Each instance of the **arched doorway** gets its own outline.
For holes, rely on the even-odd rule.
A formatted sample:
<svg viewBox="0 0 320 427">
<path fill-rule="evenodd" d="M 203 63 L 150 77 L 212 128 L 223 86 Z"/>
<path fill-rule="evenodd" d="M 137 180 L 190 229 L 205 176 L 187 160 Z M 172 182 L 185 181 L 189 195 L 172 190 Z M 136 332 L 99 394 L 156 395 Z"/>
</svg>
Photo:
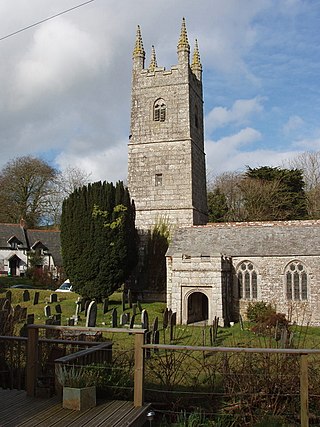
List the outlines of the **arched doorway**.
<svg viewBox="0 0 320 427">
<path fill-rule="evenodd" d="M 197 322 L 208 320 L 208 297 L 204 294 L 201 292 L 194 292 L 189 295 L 188 300 L 188 313 L 187 324 Z"/>
</svg>

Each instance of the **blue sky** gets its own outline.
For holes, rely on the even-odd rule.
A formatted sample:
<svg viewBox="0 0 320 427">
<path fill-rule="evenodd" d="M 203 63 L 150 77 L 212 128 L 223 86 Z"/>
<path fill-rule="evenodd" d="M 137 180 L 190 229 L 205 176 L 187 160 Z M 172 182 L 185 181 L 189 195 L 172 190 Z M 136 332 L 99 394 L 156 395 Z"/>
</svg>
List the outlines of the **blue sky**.
<svg viewBox="0 0 320 427">
<path fill-rule="evenodd" d="M 112 181 L 127 178 L 127 145 L 130 123 L 131 57 L 137 25 L 140 24 L 148 62 L 150 58 L 151 45 L 155 45 L 158 65 L 168 68 L 177 62 L 176 47 L 180 31 L 182 16 L 186 18 L 189 41 L 192 47 L 197 37 L 204 71 L 203 76 L 207 164 L 208 175 L 212 176 L 227 171 L 241 171 L 248 165 L 252 167 L 265 165 L 282 166 L 301 152 L 320 150 L 320 86 L 320 2 L 316 0 L 165 0 L 159 2 L 152 0 L 96 0 L 85 6 L 1 41 L 0 82 L 0 133 L 1 145 L 0 167 L 14 157 L 25 155 L 41 156 L 60 170 L 75 165 L 91 175 L 91 179 Z M 0 15 L 2 19 L 0 37 L 79 4 L 76 0 L 0 0 Z"/>
</svg>

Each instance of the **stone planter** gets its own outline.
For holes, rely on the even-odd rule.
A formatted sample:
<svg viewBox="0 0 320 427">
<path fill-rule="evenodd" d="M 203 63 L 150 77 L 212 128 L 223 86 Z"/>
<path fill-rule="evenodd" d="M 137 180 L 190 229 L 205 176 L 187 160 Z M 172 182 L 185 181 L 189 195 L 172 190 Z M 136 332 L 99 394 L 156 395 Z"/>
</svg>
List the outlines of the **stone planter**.
<svg viewBox="0 0 320 427">
<path fill-rule="evenodd" d="M 95 385 L 90 387 L 78 388 L 67 387 L 63 387 L 63 408 L 81 411 L 81 410 L 85 410 L 96 406 L 96 389 Z"/>
</svg>

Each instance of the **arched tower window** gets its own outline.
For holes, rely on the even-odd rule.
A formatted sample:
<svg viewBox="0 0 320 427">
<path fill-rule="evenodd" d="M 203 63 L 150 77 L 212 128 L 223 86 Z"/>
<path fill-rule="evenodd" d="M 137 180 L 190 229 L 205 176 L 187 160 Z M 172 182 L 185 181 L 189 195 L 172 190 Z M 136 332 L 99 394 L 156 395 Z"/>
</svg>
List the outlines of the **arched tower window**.
<svg viewBox="0 0 320 427">
<path fill-rule="evenodd" d="M 153 116 L 154 121 L 158 121 L 163 122 L 166 120 L 166 105 L 164 100 L 163 99 L 159 99 L 154 103 L 154 107 Z"/>
<path fill-rule="evenodd" d="M 243 261 L 239 266 L 237 270 L 237 274 L 239 293 L 239 298 L 248 299 L 248 300 L 257 299 L 258 294 L 257 285 L 257 273 L 252 262 L 248 261 Z"/>
<path fill-rule="evenodd" d="M 286 288 L 286 298 L 289 300 L 293 300 L 297 301 L 302 300 L 308 300 L 308 292 L 307 287 L 308 283 L 308 278 L 306 270 L 303 264 L 299 261 L 292 261 L 287 267 L 285 272 Z"/>
</svg>

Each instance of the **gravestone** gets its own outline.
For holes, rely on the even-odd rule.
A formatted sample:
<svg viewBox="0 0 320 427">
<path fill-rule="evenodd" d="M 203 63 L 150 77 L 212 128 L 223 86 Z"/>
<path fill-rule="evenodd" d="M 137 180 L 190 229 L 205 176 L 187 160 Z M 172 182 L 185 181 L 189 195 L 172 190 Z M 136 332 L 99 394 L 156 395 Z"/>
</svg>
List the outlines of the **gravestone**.
<svg viewBox="0 0 320 427">
<path fill-rule="evenodd" d="M 75 319 L 73 317 L 69 317 L 71 318 L 68 318 L 68 326 L 74 326 L 75 324 Z"/>
<path fill-rule="evenodd" d="M 158 329 L 157 331 L 153 332 L 152 337 L 153 344 L 159 344 L 160 338 L 160 333 Z M 155 348 L 154 351 L 154 353 L 158 353 L 159 351 L 159 349 Z"/>
<path fill-rule="evenodd" d="M 131 328 L 129 329 L 133 329 L 134 328 L 135 316 L 134 314 L 131 318 L 129 327 Z"/>
<path fill-rule="evenodd" d="M 78 298 L 77 302 L 76 300 L 76 307 L 75 316 L 77 320 L 80 319 L 81 307 L 81 298 Z"/>
<path fill-rule="evenodd" d="M 7 290 L 6 295 L 5 293 L 5 298 L 10 301 L 11 304 L 12 298 L 12 292 L 11 290 Z"/>
<path fill-rule="evenodd" d="M 50 293 L 50 297 L 49 302 L 52 303 L 56 303 L 58 301 L 58 297 L 56 293 L 52 293 L 51 295 Z"/>
<path fill-rule="evenodd" d="M 124 312 L 126 308 L 126 301 L 125 290 L 123 290 L 122 293 L 122 311 Z"/>
<path fill-rule="evenodd" d="M 44 313 L 45 317 L 49 318 L 51 315 L 51 307 L 49 305 L 45 305 L 44 309 Z"/>
<path fill-rule="evenodd" d="M 90 305 L 92 301 L 91 302 L 88 298 L 86 301 L 85 299 L 84 308 L 84 312 L 86 313 L 84 313 L 86 317 L 87 317 L 89 305 Z"/>
<path fill-rule="evenodd" d="M 141 313 L 141 323 L 142 329 L 146 329 L 149 330 L 149 323 L 147 310 L 143 309 Z"/>
<path fill-rule="evenodd" d="M 88 307 L 87 312 L 86 323 L 86 327 L 94 327 L 96 326 L 97 310 L 97 305 L 96 301 L 91 301 Z"/>
<path fill-rule="evenodd" d="M 62 313 L 62 309 L 60 304 L 57 304 L 55 307 L 55 309 L 56 313 L 61 314 Z"/>
<path fill-rule="evenodd" d="M 21 307 L 20 312 L 20 321 L 26 321 L 27 317 L 27 307 Z"/>
<path fill-rule="evenodd" d="M 127 313 L 122 313 L 120 316 L 120 326 L 124 326 L 127 322 Z"/>
<path fill-rule="evenodd" d="M 113 308 L 111 316 L 111 324 L 113 328 L 116 328 L 118 326 L 117 323 L 117 309 L 115 308 Z"/>
<path fill-rule="evenodd" d="M 158 330 L 158 316 L 156 316 L 156 318 L 154 320 L 152 330 L 154 331 Z"/>
<path fill-rule="evenodd" d="M 139 300 L 137 300 L 137 306 L 141 314 L 142 311 L 142 307 L 141 304 Z"/>
<path fill-rule="evenodd" d="M 103 303 L 103 314 L 106 314 L 108 312 L 109 298 L 107 297 L 108 298 L 104 298 Z"/>
<path fill-rule="evenodd" d="M 28 290 L 24 290 L 23 293 L 23 301 L 25 302 L 30 301 L 30 294 Z"/>
<path fill-rule="evenodd" d="M 175 312 L 171 314 L 170 319 L 170 340 L 171 342 L 174 338 L 174 329 L 176 325 L 176 312 Z"/>
<path fill-rule="evenodd" d="M 168 308 L 166 308 L 163 315 L 163 328 L 166 329 L 168 325 L 168 319 L 169 313 Z"/>
<path fill-rule="evenodd" d="M 28 314 L 26 319 L 26 323 L 29 325 L 30 324 L 34 324 L 34 318 L 35 318 L 34 314 Z"/>
<path fill-rule="evenodd" d="M 132 293 L 130 289 L 128 289 L 128 296 L 127 294 L 129 307 L 131 310 L 132 306 Z"/>
<path fill-rule="evenodd" d="M 134 303 L 132 305 L 132 315 L 135 316 L 136 314 L 137 309 L 137 305 L 138 304 Z"/>
<path fill-rule="evenodd" d="M 39 302 L 39 298 L 40 292 L 36 291 L 34 295 L 33 305 L 37 305 Z"/>
<path fill-rule="evenodd" d="M 53 324 L 56 325 L 61 325 L 61 314 L 54 314 L 53 317 Z"/>
</svg>

